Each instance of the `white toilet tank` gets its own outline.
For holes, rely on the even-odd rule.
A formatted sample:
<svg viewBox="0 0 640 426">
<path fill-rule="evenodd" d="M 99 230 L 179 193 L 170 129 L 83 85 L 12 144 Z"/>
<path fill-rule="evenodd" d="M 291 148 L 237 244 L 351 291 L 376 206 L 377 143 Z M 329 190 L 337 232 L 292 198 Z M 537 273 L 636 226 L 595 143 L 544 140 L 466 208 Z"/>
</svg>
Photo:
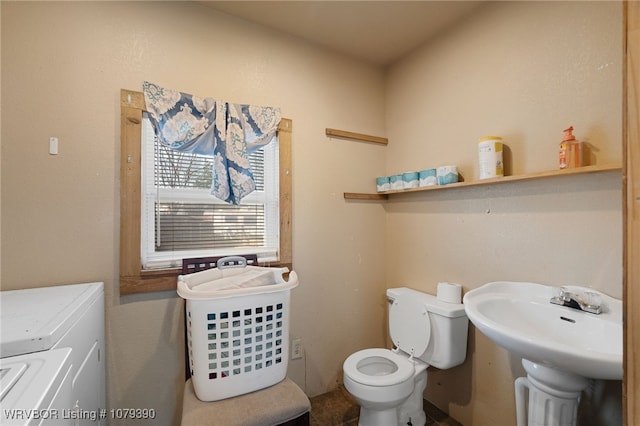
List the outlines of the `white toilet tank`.
<svg viewBox="0 0 640 426">
<path fill-rule="evenodd" d="M 455 304 L 440 301 L 434 296 L 404 287 L 387 289 L 387 297 L 390 304 L 389 315 L 389 331 L 394 344 L 404 352 L 409 353 L 414 351 L 413 347 L 426 348 L 423 352 L 413 355 L 429 365 L 442 369 L 447 369 L 462 364 L 466 357 L 468 322 L 463 303 Z M 406 345 L 408 340 L 412 340 L 411 345 Z"/>
</svg>

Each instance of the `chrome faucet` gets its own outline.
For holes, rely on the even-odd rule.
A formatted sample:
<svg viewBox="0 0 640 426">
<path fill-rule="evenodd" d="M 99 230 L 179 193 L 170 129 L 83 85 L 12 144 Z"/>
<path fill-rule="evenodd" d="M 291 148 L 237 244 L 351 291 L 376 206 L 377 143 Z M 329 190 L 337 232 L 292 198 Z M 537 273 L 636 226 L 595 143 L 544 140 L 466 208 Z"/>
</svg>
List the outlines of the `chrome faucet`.
<svg viewBox="0 0 640 426">
<path fill-rule="evenodd" d="M 571 291 L 565 287 L 561 287 L 557 289 L 556 288 L 557 294 L 550 299 L 551 303 L 595 314 L 600 314 L 602 311 L 602 300 L 599 294 L 591 291 Z"/>
</svg>

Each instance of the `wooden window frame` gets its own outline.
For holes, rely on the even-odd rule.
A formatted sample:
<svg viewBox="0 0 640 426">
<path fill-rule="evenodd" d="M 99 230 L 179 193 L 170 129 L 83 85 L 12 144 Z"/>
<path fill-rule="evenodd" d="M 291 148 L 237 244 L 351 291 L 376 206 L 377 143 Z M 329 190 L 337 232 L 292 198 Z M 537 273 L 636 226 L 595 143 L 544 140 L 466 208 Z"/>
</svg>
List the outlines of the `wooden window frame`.
<svg viewBox="0 0 640 426">
<path fill-rule="evenodd" d="M 640 302 L 640 264 L 638 260 L 640 253 L 640 80 L 638 73 L 640 66 L 640 3 L 633 1 L 623 1 L 624 27 L 625 25 L 623 100 L 623 154 L 624 158 L 623 183 L 623 310 L 624 345 L 623 356 L 623 424 L 630 426 L 640 424 L 640 358 L 637 354 L 640 350 L 640 310 L 637 306 Z"/>
<path fill-rule="evenodd" d="M 119 258 L 120 272 L 120 295 L 158 291 L 175 290 L 178 276 L 182 270 L 178 268 L 148 271 L 141 268 L 141 151 L 142 115 L 146 108 L 143 93 L 122 89 L 120 95 L 121 121 L 120 184 L 120 254 Z M 279 259 L 277 263 L 268 263 L 273 266 L 284 266 L 292 268 L 292 173 L 291 162 L 292 120 L 283 118 L 278 129 L 280 170 L 279 178 L 280 194 L 280 236 Z"/>
</svg>

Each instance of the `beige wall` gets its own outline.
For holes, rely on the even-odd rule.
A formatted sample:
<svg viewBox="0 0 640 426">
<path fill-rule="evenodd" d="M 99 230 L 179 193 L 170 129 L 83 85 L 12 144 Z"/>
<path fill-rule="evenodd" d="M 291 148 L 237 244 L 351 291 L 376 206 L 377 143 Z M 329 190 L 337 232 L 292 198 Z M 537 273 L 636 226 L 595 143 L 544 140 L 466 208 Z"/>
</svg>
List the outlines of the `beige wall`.
<svg viewBox="0 0 640 426">
<path fill-rule="evenodd" d="M 105 281 L 107 292 L 108 395 L 110 407 L 146 407 L 158 409 L 164 424 L 174 424 L 179 416 L 183 362 L 182 304 L 172 292 L 120 297 L 118 291 L 118 217 L 119 89 L 140 89 L 143 79 L 187 92 L 239 102 L 282 106 L 284 116 L 294 120 L 294 265 L 302 282 L 293 292 L 292 335 L 303 339 L 305 358 L 290 362 L 289 375 L 312 396 L 325 392 L 341 380 L 341 362 L 356 349 L 383 345 L 386 337 L 384 288 L 404 285 L 432 292 L 439 280 L 459 281 L 467 290 L 490 280 L 528 280 L 549 283 L 584 283 L 621 297 L 621 211 L 619 174 L 464 189 L 395 198 L 387 203 L 343 201 L 342 191 L 373 191 L 375 175 L 456 162 L 469 180 L 476 172 L 476 139 L 485 134 L 501 133 L 513 152 L 513 171 L 521 173 L 555 168 L 557 143 L 565 126 L 574 124 L 577 136 L 595 145 L 597 163 L 621 161 L 621 9 L 619 3 L 497 3 L 484 9 L 390 69 L 387 73 L 194 4 L 158 2 L 44 3 L 0 2 L 2 25 L 2 235 L 2 290 L 98 280 Z M 426 396 L 466 425 L 511 425 L 513 417 L 513 378 L 521 373 L 519 361 L 472 330 L 466 365 L 449 371 L 431 371 Z M 389 147 L 325 138 L 325 126 L 390 137 Z M 48 156 L 48 137 L 60 138 L 60 155 Z M 386 267 L 406 258 L 402 268 Z"/>
<path fill-rule="evenodd" d="M 144 80 L 192 93 L 236 102 L 280 106 L 285 117 L 293 119 L 294 217 L 294 265 L 302 284 L 292 292 L 292 335 L 303 339 L 305 359 L 290 362 L 290 375 L 311 395 L 323 393 L 340 379 L 342 360 L 359 348 L 384 345 L 384 209 L 378 205 L 344 203 L 342 193 L 346 187 L 367 185 L 384 167 L 384 147 L 325 138 L 325 127 L 385 135 L 383 71 L 344 57 L 324 52 L 290 37 L 277 34 L 192 3 L 98 2 L 2 2 L 2 147 L 2 290 L 98 280 L 105 281 L 107 302 L 108 392 L 110 407 L 155 407 L 165 424 L 175 424 L 179 414 L 183 373 L 182 303 L 173 292 L 123 297 L 118 294 L 119 164 L 119 89 L 140 90 Z M 60 155 L 48 155 L 49 136 L 60 138 Z"/>
<path fill-rule="evenodd" d="M 558 162 L 558 147 L 563 129 L 573 124 L 577 137 L 592 144 L 595 164 L 622 163 L 622 7 L 616 2 L 501 2 L 488 5 L 390 69 L 387 82 L 387 131 L 391 142 L 387 149 L 387 173 L 391 173 L 456 163 L 467 180 L 477 179 L 477 141 L 480 136 L 501 134 L 512 153 L 512 171 L 517 174 L 556 169 Z M 552 285 L 573 284 L 598 288 L 616 297 L 622 297 L 622 215 L 621 172 L 504 184 L 398 196 L 385 204 L 388 265 L 402 263 L 402 267 L 386 270 L 388 285 L 403 285 L 434 292 L 438 281 L 460 282 L 466 291 L 491 281 L 504 280 L 539 282 Z M 523 374 L 520 359 L 497 347 L 473 327 L 470 334 L 468 358 L 463 366 L 447 371 L 431 371 L 425 396 L 466 425 L 513 425 L 515 417 L 513 379 Z M 606 424 L 614 424 L 620 409 L 620 382 L 607 389 L 618 397 Z"/>
</svg>

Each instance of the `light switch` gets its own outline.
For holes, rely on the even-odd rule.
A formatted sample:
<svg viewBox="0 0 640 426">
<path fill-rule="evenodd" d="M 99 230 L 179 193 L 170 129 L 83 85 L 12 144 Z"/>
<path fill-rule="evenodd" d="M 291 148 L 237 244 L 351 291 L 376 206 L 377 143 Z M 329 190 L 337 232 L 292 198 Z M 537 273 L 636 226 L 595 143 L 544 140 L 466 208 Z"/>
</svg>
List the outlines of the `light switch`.
<svg viewBox="0 0 640 426">
<path fill-rule="evenodd" d="M 53 155 L 57 155 L 58 153 L 58 138 L 56 137 L 50 137 L 49 142 L 49 154 Z"/>
</svg>

